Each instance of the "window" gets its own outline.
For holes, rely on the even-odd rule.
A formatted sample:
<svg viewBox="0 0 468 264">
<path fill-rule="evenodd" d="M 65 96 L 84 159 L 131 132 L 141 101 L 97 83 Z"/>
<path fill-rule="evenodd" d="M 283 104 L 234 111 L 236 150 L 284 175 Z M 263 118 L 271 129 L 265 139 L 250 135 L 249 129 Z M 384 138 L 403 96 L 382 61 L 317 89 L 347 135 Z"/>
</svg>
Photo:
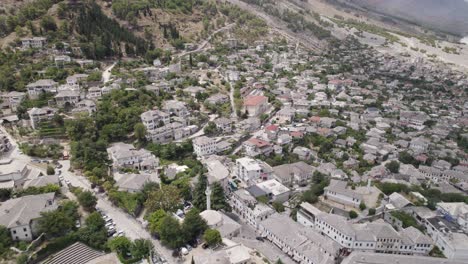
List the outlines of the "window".
<svg viewBox="0 0 468 264">
<path fill-rule="evenodd" d="M 13 230 L 13 234 L 16 234 L 16 230 Z"/>
<path fill-rule="evenodd" d="M 27 230 L 27 228 L 23 228 L 24 232 L 28 231 Z"/>
</svg>

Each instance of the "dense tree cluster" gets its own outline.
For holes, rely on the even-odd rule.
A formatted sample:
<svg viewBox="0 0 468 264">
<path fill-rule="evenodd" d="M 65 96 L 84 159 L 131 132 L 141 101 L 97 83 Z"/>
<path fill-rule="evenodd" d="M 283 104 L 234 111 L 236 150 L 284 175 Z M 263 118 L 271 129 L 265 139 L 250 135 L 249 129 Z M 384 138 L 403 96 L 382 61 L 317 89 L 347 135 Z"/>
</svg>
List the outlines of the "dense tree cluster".
<svg viewBox="0 0 468 264">
<path fill-rule="evenodd" d="M 88 5 L 83 5 L 79 10 L 76 21 L 76 31 L 84 38 L 81 44 L 81 48 L 87 57 L 95 59 L 101 59 L 109 56 L 120 55 L 121 48 L 120 44 L 124 42 L 133 49 L 135 54 L 140 55 L 144 55 L 147 50 L 151 48 L 151 44 L 136 36 L 128 30 L 121 27 L 117 21 L 111 19 L 104 14 L 101 9 L 96 3 L 93 2 Z"/>
</svg>

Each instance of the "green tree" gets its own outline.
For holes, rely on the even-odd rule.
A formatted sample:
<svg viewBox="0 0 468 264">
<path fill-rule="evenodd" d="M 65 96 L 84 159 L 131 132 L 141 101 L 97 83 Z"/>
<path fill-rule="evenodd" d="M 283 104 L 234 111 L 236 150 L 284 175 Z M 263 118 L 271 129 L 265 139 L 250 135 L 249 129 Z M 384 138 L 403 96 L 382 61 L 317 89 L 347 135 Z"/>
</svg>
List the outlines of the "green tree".
<svg viewBox="0 0 468 264">
<path fill-rule="evenodd" d="M 91 211 L 95 210 L 95 207 L 97 203 L 97 199 L 91 191 L 83 191 L 79 193 L 77 197 L 80 204 L 86 211 Z"/>
<path fill-rule="evenodd" d="M 273 205 L 272 203 L 274 210 L 275 208 L 276 212 L 279 212 L 280 213 L 285 211 L 285 208 L 283 204 L 278 202 L 273 202 Z"/>
<path fill-rule="evenodd" d="M 144 239 L 136 239 L 131 246 L 130 251 L 134 259 L 140 259 L 147 258 L 150 254 L 154 247 L 150 240 Z"/>
<path fill-rule="evenodd" d="M 230 212 L 232 209 L 226 198 L 223 187 L 217 182 L 216 182 L 212 185 L 211 204 L 212 209 L 217 210 L 222 210 Z"/>
<path fill-rule="evenodd" d="M 208 245 L 210 246 L 214 246 L 219 244 L 223 241 L 222 240 L 221 236 L 218 230 L 212 229 L 207 229 L 204 234 L 203 238 Z"/>
<path fill-rule="evenodd" d="M 207 224 L 205 220 L 200 216 L 200 212 L 198 209 L 194 208 L 188 212 L 185 217 L 182 226 L 182 230 L 186 237 L 187 242 L 196 238 L 204 232 L 207 228 Z"/>
<path fill-rule="evenodd" d="M 149 225 L 149 229 L 152 234 L 159 234 L 161 229 L 163 219 L 167 216 L 166 212 L 162 209 L 159 209 L 149 215 L 147 221 L 148 219 Z"/>
<path fill-rule="evenodd" d="M 44 232 L 49 237 L 56 237 L 64 235 L 73 229 L 74 225 L 74 220 L 62 211 L 60 210 L 55 210 L 48 212 L 42 212 L 41 217 L 38 222 L 38 225 L 40 232 Z"/>
<path fill-rule="evenodd" d="M 55 173 L 55 171 L 53 167 L 49 165 L 47 167 L 47 175 L 54 175 Z"/>
<path fill-rule="evenodd" d="M 40 24 L 43 30 L 44 29 L 46 31 L 56 31 L 57 29 L 57 25 L 52 17 L 48 15 L 45 15 L 41 20 Z"/>
<path fill-rule="evenodd" d="M 62 211 L 62 212 L 73 220 L 75 221 L 76 220 L 79 218 L 78 207 L 79 207 L 77 203 L 73 201 L 69 200 L 65 200 L 61 203 L 60 207 L 60 211 Z"/>
<path fill-rule="evenodd" d="M 349 213 L 349 217 L 352 219 L 359 217 L 358 216 L 357 212 L 353 210 L 350 210 Z"/>
<path fill-rule="evenodd" d="M 132 245 L 132 243 L 127 237 L 121 236 L 123 237 L 118 237 L 111 239 L 108 243 L 110 249 L 115 252 L 122 257 L 126 258 L 127 253 L 129 253 Z"/>
<path fill-rule="evenodd" d="M 359 206 L 359 207 L 361 211 L 366 209 L 366 204 L 363 202 L 361 202 Z"/>
<path fill-rule="evenodd" d="M 162 224 L 160 230 L 160 238 L 162 242 L 162 243 L 171 248 L 177 248 L 183 245 L 185 242 L 179 221 L 173 217 L 168 215 L 162 220 Z"/>
<path fill-rule="evenodd" d="M 16 259 L 16 264 L 27 264 L 28 260 L 28 255 L 24 253 L 20 254 Z"/>
<path fill-rule="evenodd" d="M 179 190 L 175 186 L 169 185 L 162 185 L 160 189 L 154 190 L 149 193 L 146 201 L 145 202 L 145 206 L 149 212 L 152 212 L 161 209 L 165 211 L 171 212 L 175 210 L 179 206 L 181 201 L 180 194 Z"/>
<path fill-rule="evenodd" d="M 206 175 L 202 173 L 203 174 L 199 174 L 198 181 L 195 186 L 193 193 L 193 198 L 192 202 L 195 207 L 202 211 L 206 209 L 206 196 L 205 192 L 208 184 L 208 180 Z"/>
<path fill-rule="evenodd" d="M 102 217 L 98 212 L 92 212 L 85 221 L 85 226 L 79 229 L 78 234 L 79 240 L 84 243 L 91 247 L 98 249 L 102 249 L 105 247 L 107 240 L 107 231 L 105 227 L 105 222 Z"/>
<path fill-rule="evenodd" d="M 134 133 L 135 137 L 138 141 L 142 142 L 146 140 L 146 127 L 141 123 L 136 123 L 134 127 Z"/>
<path fill-rule="evenodd" d="M 11 235 L 9 230 L 4 226 L 0 225 L 0 257 L 7 251 L 8 251 L 13 242 L 11 238 Z"/>
<path fill-rule="evenodd" d="M 393 160 L 393 161 L 390 162 L 385 165 L 385 166 L 390 172 L 394 173 L 398 173 L 399 171 L 400 165 L 398 161 Z"/>
<path fill-rule="evenodd" d="M 375 215 L 376 211 L 376 209 L 374 208 L 370 208 L 368 214 L 369 215 Z"/>
</svg>

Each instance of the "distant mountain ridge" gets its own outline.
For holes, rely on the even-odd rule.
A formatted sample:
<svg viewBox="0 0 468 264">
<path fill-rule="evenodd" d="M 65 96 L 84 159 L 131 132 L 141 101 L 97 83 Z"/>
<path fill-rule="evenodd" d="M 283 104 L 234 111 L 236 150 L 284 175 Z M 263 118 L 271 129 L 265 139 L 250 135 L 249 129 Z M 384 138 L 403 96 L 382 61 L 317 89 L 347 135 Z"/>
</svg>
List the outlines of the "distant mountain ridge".
<svg viewBox="0 0 468 264">
<path fill-rule="evenodd" d="M 347 0 L 347 1 L 372 10 L 392 16 L 397 17 L 420 24 L 431 27 L 435 29 L 461 36 L 465 36 L 468 35 L 468 0 Z"/>
</svg>

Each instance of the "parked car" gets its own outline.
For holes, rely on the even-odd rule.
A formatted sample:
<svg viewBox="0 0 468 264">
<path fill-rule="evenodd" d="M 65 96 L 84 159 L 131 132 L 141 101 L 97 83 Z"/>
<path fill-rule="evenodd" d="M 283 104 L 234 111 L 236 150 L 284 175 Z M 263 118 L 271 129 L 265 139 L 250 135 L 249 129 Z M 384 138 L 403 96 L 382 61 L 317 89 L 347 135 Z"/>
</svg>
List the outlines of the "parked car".
<svg viewBox="0 0 468 264">
<path fill-rule="evenodd" d="M 81 226 L 80 220 L 76 220 L 75 225 L 76 228 L 80 228 Z"/>
<path fill-rule="evenodd" d="M 262 237 L 256 237 L 256 240 L 263 242 L 264 242 L 264 238 Z"/>
<path fill-rule="evenodd" d="M 205 249 L 206 249 L 210 246 L 208 244 L 204 243 L 203 245 L 202 243 L 202 248 Z"/>
<path fill-rule="evenodd" d="M 188 251 L 191 251 L 192 249 L 192 247 L 188 244 L 186 244 L 185 247 Z"/>
</svg>

